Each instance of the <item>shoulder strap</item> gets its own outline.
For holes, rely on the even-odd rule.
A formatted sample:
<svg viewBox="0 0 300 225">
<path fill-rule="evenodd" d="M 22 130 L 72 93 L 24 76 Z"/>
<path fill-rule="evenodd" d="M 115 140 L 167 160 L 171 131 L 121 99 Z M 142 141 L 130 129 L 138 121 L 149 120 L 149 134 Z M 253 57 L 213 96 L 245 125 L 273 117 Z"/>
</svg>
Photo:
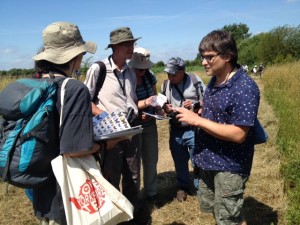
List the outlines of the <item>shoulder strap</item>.
<svg viewBox="0 0 300 225">
<path fill-rule="evenodd" d="M 94 63 L 97 63 L 99 65 L 100 69 L 100 70 L 96 84 L 96 86 L 94 96 L 92 100 L 94 102 L 96 102 L 98 99 L 98 94 L 102 87 L 106 77 L 106 65 L 101 61 L 98 61 Z"/>
<path fill-rule="evenodd" d="M 195 88 L 198 100 L 200 100 L 201 96 L 203 96 L 203 89 L 200 81 L 198 79 L 197 81 L 196 75 L 193 74 L 189 74 L 190 77 L 193 84 Z M 199 88 L 201 92 L 200 94 L 199 92 Z"/>
<path fill-rule="evenodd" d="M 64 101 L 65 89 L 67 82 L 72 78 L 68 78 L 64 79 L 64 80 L 61 87 L 61 103 L 60 118 L 60 127 L 62 123 L 63 111 Z"/>
<path fill-rule="evenodd" d="M 166 90 L 169 80 L 167 79 L 163 81 L 163 89 L 162 94 L 165 95 L 166 95 Z"/>
<path fill-rule="evenodd" d="M 169 83 L 169 91 L 171 91 L 171 87 L 169 79 L 167 79 L 163 81 L 163 87 L 162 94 L 166 96 L 166 90 Z M 171 96 L 169 94 L 169 98 L 167 95 L 167 102 L 169 102 L 170 104 L 171 100 Z"/>
</svg>

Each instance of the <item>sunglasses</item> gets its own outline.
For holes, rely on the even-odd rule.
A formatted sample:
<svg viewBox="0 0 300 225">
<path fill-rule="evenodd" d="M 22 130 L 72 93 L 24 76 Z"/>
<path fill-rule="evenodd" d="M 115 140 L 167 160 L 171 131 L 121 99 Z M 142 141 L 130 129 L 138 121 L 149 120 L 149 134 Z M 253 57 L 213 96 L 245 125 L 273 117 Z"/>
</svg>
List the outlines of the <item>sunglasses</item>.
<svg viewBox="0 0 300 225">
<path fill-rule="evenodd" d="M 143 72 L 147 69 L 136 69 L 135 67 L 135 70 L 141 72 Z"/>
</svg>

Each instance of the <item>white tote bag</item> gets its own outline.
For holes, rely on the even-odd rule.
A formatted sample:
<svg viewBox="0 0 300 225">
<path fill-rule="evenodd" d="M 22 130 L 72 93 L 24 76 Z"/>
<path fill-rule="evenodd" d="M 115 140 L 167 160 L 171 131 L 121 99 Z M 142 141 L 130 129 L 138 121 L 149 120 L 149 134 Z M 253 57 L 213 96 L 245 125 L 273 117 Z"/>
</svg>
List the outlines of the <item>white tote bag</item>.
<svg viewBox="0 0 300 225">
<path fill-rule="evenodd" d="M 56 178 L 61 188 L 64 207 L 68 225 L 100 225 L 104 224 L 109 225 L 113 225 L 133 218 L 133 207 L 126 197 L 124 196 L 102 176 L 99 166 L 93 156 L 88 156 L 77 158 L 59 156 L 52 161 L 52 167 Z"/>
</svg>

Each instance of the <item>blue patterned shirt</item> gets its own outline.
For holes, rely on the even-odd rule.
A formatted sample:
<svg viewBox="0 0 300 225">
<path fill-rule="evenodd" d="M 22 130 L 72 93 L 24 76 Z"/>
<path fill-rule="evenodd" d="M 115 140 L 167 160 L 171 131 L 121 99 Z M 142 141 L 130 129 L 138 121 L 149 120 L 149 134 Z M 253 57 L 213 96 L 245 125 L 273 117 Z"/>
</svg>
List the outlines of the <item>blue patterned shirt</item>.
<svg viewBox="0 0 300 225">
<path fill-rule="evenodd" d="M 215 76 L 212 78 L 204 94 L 203 104 L 202 117 L 221 124 L 230 124 L 254 127 L 254 121 L 257 115 L 259 104 L 260 94 L 258 86 L 250 76 L 243 72 L 240 68 L 232 77 L 229 81 L 219 87 L 213 87 L 216 80 Z M 238 174 L 249 177 L 252 165 L 254 150 L 254 145 L 253 140 L 249 135 L 244 142 L 240 144 L 222 140 L 212 136 L 200 129 L 198 137 L 198 146 L 195 150 L 195 154 L 193 159 L 197 166 L 205 170 L 225 171 Z"/>
</svg>

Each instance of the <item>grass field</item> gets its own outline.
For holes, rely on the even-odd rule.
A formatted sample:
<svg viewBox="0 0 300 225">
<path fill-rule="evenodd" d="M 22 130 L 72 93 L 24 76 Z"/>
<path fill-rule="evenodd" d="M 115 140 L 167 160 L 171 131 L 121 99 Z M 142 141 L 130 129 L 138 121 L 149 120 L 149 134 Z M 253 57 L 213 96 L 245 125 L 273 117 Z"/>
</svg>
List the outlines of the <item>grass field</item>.
<svg viewBox="0 0 300 225">
<path fill-rule="evenodd" d="M 298 118 L 300 109 L 299 98 L 299 80 L 300 63 L 268 67 L 262 78 L 254 78 L 262 92 L 259 113 L 259 118 L 269 134 L 269 141 L 265 144 L 257 145 L 254 158 L 252 173 L 247 184 L 245 196 L 246 219 L 249 225 L 281 225 L 300 224 L 300 184 L 300 164 L 299 137 L 298 132 L 300 127 Z M 152 224 L 157 225 L 208 225 L 215 224 L 212 215 L 201 213 L 196 196 L 189 196 L 186 202 L 179 203 L 174 198 L 176 191 L 174 165 L 170 153 L 168 143 L 168 123 L 159 120 L 158 124 L 159 140 L 159 158 L 158 167 L 159 195 L 160 203 L 149 210 L 149 214 L 152 218 Z M 32 213 L 32 208 L 22 189 L 8 186 L 8 191 L 5 183 L 0 183 L 0 224 L 33 225 L 38 224 Z M 159 91 L 162 81 L 168 77 L 163 73 L 157 73 Z M 201 72 L 195 72 L 207 83 L 209 78 Z M 5 81 L 1 80 L 0 85 L 5 85 Z"/>
</svg>

